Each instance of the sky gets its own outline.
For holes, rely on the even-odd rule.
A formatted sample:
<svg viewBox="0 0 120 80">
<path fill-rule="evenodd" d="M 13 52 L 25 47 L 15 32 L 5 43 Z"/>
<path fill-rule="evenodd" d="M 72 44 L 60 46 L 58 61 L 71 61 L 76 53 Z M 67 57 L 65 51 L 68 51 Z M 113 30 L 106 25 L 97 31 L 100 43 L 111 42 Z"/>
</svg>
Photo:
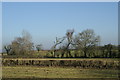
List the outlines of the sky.
<svg viewBox="0 0 120 80">
<path fill-rule="evenodd" d="M 16 37 L 20 37 L 23 30 L 24 30 L 28 31 L 31 35 L 32 36 L 32 40 L 36 46 L 36 44 L 43 44 L 43 48 L 46 49 L 50 49 L 54 43 L 56 37 L 63 37 L 68 29 L 74 29 L 76 34 L 84 30 L 89 29 L 93 29 L 95 32 L 97 36 L 98 34 L 101 38 L 101 45 L 107 44 L 110 43 L 114 45 L 117 45 L 118 43 L 118 3 L 116 2 L 3 2 L 2 5 L 2 41 L 3 45 L 6 45 L 11 43 L 15 38 Z"/>
</svg>

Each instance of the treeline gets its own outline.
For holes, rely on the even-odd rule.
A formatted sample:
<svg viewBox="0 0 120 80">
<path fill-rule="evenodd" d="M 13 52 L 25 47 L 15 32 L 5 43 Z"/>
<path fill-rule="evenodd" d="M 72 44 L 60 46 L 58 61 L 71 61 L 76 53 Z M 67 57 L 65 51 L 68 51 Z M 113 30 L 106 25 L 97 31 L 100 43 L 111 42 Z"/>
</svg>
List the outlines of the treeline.
<svg viewBox="0 0 120 80">
<path fill-rule="evenodd" d="M 41 56 L 39 57 L 59 58 L 120 58 L 120 46 L 109 44 L 102 46 L 100 46 L 100 37 L 99 35 L 98 37 L 92 29 L 88 29 L 78 33 L 79 34 L 74 34 L 74 29 L 69 29 L 71 30 L 67 30 L 66 35 L 60 38 L 56 37 L 56 41 L 55 39 L 54 44 L 51 49 L 46 53 L 41 53 L 46 55 Z M 42 49 L 42 44 L 34 45 L 34 44 L 31 39 L 32 39 L 31 35 L 26 31 L 23 31 L 22 36 L 23 37 L 17 37 L 10 43 L 12 44 L 6 45 L 4 46 L 5 52 L 6 50 L 7 55 L 16 56 L 23 56 L 23 57 L 27 55 L 27 57 L 33 56 L 34 58 L 33 54 L 35 54 L 39 56 L 39 54 Z"/>
<path fill-rule="evenodd" d="M 120 58 L 120 54 L 118 50 L 118 46 L 110 44 L 108 44 L 103 46 L 99 46 L 89 47 L 87 50 L 86 56 L 83 50 L 82 52 L 82 49 L 68 49 L 70 50 L 69 54 L 71 55 L 69 55 L 66 53 L 65 52 L 63 49 L 58 49 L 54 51 L 54 54 L 56 55 L 53 56 L 53 52 L 51 52 L 51 55 L 49 55 L 50 53 L 46 56 L 44 57 L 54 57 L 52 58 L 56 57 L 54 58 L 59 58 L 63 57 L 62 54 L 63 51 L 64 53 L 64 59 L 65 57 L 72 58 Z"/>
</svg>

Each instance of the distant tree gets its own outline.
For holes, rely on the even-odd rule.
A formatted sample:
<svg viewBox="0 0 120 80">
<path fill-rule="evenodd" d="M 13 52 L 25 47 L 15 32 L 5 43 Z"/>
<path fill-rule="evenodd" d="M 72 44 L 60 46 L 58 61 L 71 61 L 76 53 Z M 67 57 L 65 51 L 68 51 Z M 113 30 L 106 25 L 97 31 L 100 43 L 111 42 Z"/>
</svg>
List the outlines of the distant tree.
<svg viewBox="0 0 120 80">
<path fill-rule="evenodd" d="M 11 48 L 12 49 L 10 45 L 6 45 L 5 47 L 4 45 L 5 52 L 6 50 L 7 55 L 10 55 Z"/>
<path fill-rule="evenodd" d="M 64 47 L 64 51 L 61 56 L 62 58 L 66 52 L 66 57 L 72 57 L 70 49 L 70 47 L 73 43 L 73 37 L 74 29 L 69 29 L 68 31 L 67 29 L 66 35 L 67 41 L 65 46 Z"/>
<path fill-rule="evenodd" d="M 118 45 L 118 56 L 116 57 L 120 58 L 120 45 Z"/>
<path fill-rule="evenodd" d="M 108 44 L 103 47 L 108 51 L 106 51 L 108 55 L 108 57 L 112 58 L 110 57 L 112 57 L 112 53 L 113 45 L 112 44 Z"/>
<path fill-rule="evenodd" d="M 117 45 L 112 45 L 112 51 L 111 56 L 112 58 L 116 58 L 118 55 L 119 54 L 118 47 Z"/>
<path fill-rule="evenodd" d="M 79 47 L 84 53 L 84 57 L 87 57 L 88 50 L 91 48 L 92 49 L 91 47 L 98 45 L 100 41 L 100 36 L 96 36 L 93 30 L 89 29 L 83 31 L 77 35 L 76 36 L 74 41 L 78 48 Z"/>
<path fill-rule="evenodd" d="M 102 57 L 107 57 L 107 55 L 105 51 L 105 47 L 104 46 L 100 46 L 101 53 Z"/>
<path fill-rule="evenodd" d="M 22 33 L 22 37 L 18 37 L 14 39 L 16 40 L 13 40 L 11 46 L 12 50 L 11 53 L 13 54 L 20 55 L 25 54 L 29 54 L 30 52 L 33 48 L 33 43 L 31 42 L 31 38 L 32 38 L 30 34 L 26 31 L 23 31 Z"/>
<path fill-rule="evenodd" d="M 64 56 L 66 53 L 66 57 L 70 57 L 68 56 L 72 57 L 70 53 L 70 48 L 69 50 L 70 46 L 71 44 L 72 46 L 73 37 L 74 29 L 69 29 L 68 31 L 67 29 L 66 36 L 65 36 L 61 38 L 57 38 L 56 36 L 56 41 L 54 42 L 54 46 L 52 48 L 53 52 L 51 53 L 53 53 L 53 57 L 55 57 L 56 51 L 57 51 L 56 48 L 58 45 L 63 44 L 65 44 L 63 46 L 59 46 L 59 47 L 61 51 L 61 57 L 65 57 Z M 63 43 L 64 40 L 66 43 Z"/>
<path fill-rule="evenodd" d="M 65 37 L 61 38 L 57 38 L 56 36 L 56 41 L 54 41 L 54 44 L 52 48 L 52 54 L 53 56 L 51 57 L 55 57 L 56 51 L 56 47 L 60 44 L 65 40 Z"/>
<path fill-rule="evenodd" d="M 41 50 L 42 50 L 42 44 L 38 44 L 40 45 L 36 45 L 36 48 L 38 52 Z"/>
</svg>

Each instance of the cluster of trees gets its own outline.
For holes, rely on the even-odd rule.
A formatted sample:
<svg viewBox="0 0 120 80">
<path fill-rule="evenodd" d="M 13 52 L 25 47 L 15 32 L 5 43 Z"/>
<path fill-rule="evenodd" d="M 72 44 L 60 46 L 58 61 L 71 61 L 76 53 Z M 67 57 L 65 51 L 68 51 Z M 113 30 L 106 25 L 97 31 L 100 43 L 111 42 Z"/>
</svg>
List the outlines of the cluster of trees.
<svg viewBox="0 0 120 80">
<path fill-rule="evenodd" d="M 32 53 L 33 48 L 34 50 L 33 46 L 34 48 L 32 41 L 31 43 L 31 38 L 32 38 L 30 34 L 28 32 L 24 31 L 22 33 L 22 37 L 17 37 L 12 41 L 10 45 L 5 45 L 4 48 L 6 51 L 7 55 L 23 55 Z"/>
<path fill-rule="evenodd" d="M 53 55 L 51 56 L 45 56 L 48 57 L 68 57 L 72 58 L 75 57 L 83 57 L 85 58 L 90 57 L 88 58 L 95 57 L 102 57 L 109 58 L 120 57 L 120 52 L 119 54 L 118 46 L 115 46 L 111 44 L 109 44 L 102 46 L 98 45 L 100 44 L 100 36 L 98 36 L 95 34 L 93 30 L 89 29 L 83 31 L 75 35 L 74 33 L 74 29 L 69 29 L 71 30 L 67 30 L 66 35 L 61 38 L 57 38 L 56 36 L 56 39 L 52 48 L 51 49 L 49 54 Z M 31 40 L 32 37 L 31 36 L 28 32 L 24 31 L 23 30 L 22 37 L 18 37 L 13 40 L 10 45 L 3 46 L 6 51 L 7 55 L 22 55 L 24 56 L 26 54 L 30 55 L 34 53 L 35 55 L 34 51 L 35 51 L 34 49 L 35 47 L 38 52 L 41 50 L 42 50 L 42 44 L 37 44 L 39 45 L 34 46 L 33 42 Z"/>
<path fill-rule="evenodd" d="M 96 58 L 101 58 L 99 57 L 104 58 L 102 57 L 107 58 L 115 58 L 120 57 L 120 54 L 118 50 L 118 46 L 112 45 L 113 44 L 109 44 L 102 46 L 100 46 L 100 36 L 97 36 L 93 30 L 92 29 L 88 29 L 81 32 L 76 35 L 74 35 L 74 29 L 70 30 L 69 29 L 66 33 L 66 37 L 65 35 L 63 38 L 56 38 L 55 45 L 53 47 L 53 55 L 54 53 L 53 57 L 71 57 L 69 58 L 73 57 L 78 58 L 76 57 L 89 58 L 93 57 Z M 62 53 L 60 55 L 62 56 L 57 55 L 57 56 L 54 55 L 59 53 L 58 52 Z M 57 46 L 59 46 L 58 50 L 57 47 Z"/>
</svg>

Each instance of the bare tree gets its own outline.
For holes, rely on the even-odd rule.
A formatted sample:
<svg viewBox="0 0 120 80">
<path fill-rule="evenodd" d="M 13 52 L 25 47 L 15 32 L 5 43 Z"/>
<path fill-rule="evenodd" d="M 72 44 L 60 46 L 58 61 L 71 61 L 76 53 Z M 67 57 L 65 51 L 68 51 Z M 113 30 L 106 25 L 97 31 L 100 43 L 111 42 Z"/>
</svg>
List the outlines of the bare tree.
<svg viewBox="0 0 120 80">
<path fill-rule="evenodd" d="M 70 48 L 70 45 L 72 45 L 73 39 L 73 37 L 74 29 L 69 29 L 68 31 L 67 29 L 66 35 L 67 41 L 66 45 L 65 45 L 63 50 L 64 50 L 61 57 L 63 57 L 66 52 L 66 54 L 67 57 L 72 57 L 71 52 L 69 48 Z"/>
<path fill-rule="evenodd" d="M 32 38 L 30 34 L 26 31 L 23 31 L 22 36 L 23 37 L 19 37 L 15 38 L 14 42 L 13 40 L 11 45 L 12 51 L 12 53 L 15 54 L 20 54 L 18 55 L 23 54 L 29 54 L 30 52 L 33 48 L 33 43 L 31 42 L 31 38 Z"/>
<path fill-rule="evenodd" d="M 61 44 L 65 39 L 67 37 L 59 38 L 56 37 L 56 41 L 54 41 L 54 46 L 52 48 L 52 52 L 54 58 L 55 56 L 55 54 L 57 45 Z"/>
<path fill-rule="evenodd" d="M 11 49 L 12 49 L 10 45 L 5 45 L 7 46 L 4 46 L 5 51 L 6 49 L 7 55 L 11 55 L 10 54 Z"/>
<path fill-rule="evenodd" d="M 75 38 L 75 40 L 74 40 L 77 46 L 78 47 L 82 49 L 84 53 L 84 57 L 87 57 L 87 53 L 90 47 L 93 46 L 91 47 L 98 45 L 100 41 L 100 37 L 95 35 L 94 31 L 90 29 L 86 29 L 88 30 L 85 30 L 78 34 Z"/>
<path fill-rule="evenodd" d="M 61 57 L 65 57 L 64 56 L 66 53 L 66 57 L 72 57 L 70 49 L 71 45 L 73 45 L 73 37 L 74 29 L 69 29 L 68 31 L 67 29 L 66 36 L 65 36 L 61 38 L 57 38 L 56 36 L 56 41 L 54 43 L 56 44 L 52 47 L 53 51 L 53 55 L 55 58 L 56 47 L 61 44 L 65 44 L 62 46 L 60 46 L 61 53 Z M 66 41 L 65 42 L 65 43 L 62 42 Z"/>
</svg>

